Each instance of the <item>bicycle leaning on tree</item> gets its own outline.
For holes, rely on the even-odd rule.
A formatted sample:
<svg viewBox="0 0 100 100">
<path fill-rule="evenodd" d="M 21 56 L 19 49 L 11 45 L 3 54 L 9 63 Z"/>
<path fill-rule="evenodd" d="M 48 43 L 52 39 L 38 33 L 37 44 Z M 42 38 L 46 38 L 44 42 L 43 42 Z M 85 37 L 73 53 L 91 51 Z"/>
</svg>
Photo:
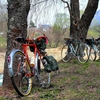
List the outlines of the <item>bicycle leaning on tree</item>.
<svg viewBox="0 0 100 100">
<path fill-rule="evenodd" d="M 76 39 L 64 38 L 65 43 L 63 47 L 62 48 L 61 53 L 61 57 L 63 62 L 68 62 L 74 57 L 76 57 L 80 63 L 86 63 L 87 62 L 89 58 L 88 59 L 89 51 L 89 46 L 80 39 Z"/>
<path fill-rule="evenodd" d="M 19 95 L 22 96 L 26 96 L 31 92 L 32 86 L 32 82 L 34 81 L 33 78 L 36 79 L 39 84 L 39 86 L 47 88 L 50 86 L 51 79 L 51 75 L 50 72 L 53 71 L 58 70 L 58 67 L 57 62 L 54 58 L 53 56 L 48 56 L 45 50 L 46 48 L 47 42 L 48 44 L 48 39 L 45 35 L 44 33 L 43 36 L 41 36 L 35 39 L 36 40 L 32 39 L 33 40 L 29 39 L 26 39 L 22 37 L 17 37 L 15 40 L 20 43 L 21 43 L 22 50 L 17 49 L 16 51 L 16 49 L 12 51 L 11 52 L 7 59 L 8 63 L 8 67 L 9 75 L 11 78 L 12 83 L 14 88 Z M 33 52 L 34 60 L 34 64 L 31 64 L 30 61 L 28 54 L 28 46 L 31 52 Z"/>
<path fill-rule="evenodd" d="M 87 46 L 88 44 L 90 48 L 89 55 L 89 59 L 93 61 L 94 61 L 100 58 L 100 38 L 95 39 L 93 38 L 88 38 L 90 39 L 86 39 Z"/>
</svg>

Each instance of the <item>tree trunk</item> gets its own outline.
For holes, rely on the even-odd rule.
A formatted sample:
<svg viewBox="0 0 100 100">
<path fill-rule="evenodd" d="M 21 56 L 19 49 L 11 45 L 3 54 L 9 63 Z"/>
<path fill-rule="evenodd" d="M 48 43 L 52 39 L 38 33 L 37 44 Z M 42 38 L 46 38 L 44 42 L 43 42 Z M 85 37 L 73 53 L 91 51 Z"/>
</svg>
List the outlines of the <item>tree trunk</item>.
<svg viewBox="0 0 100 100">
<path fill-rule="evenodd" d="M 79 32 L 81 36 L 81 37 L 86 38 L 87 37 L 87 33 L 92 20 L 95 14 L 98 7 L 99 0 L 89 0 L 86 8 L 83 15 L 82 16 L 80 21 L 79 26 L 80 31 Z"/>
<path fill-rule="evenodd" d="M 86 8 L 84 12 L 84 13 L 80 19 L 80 15 L 79 11 L 80 13 L 79 8 L 79 0 L 71 0 L 70 7 L 71 5 L 70 20 L 70 36 L 73 38 L 84 38 L 84 40 L 87 36 L 87 33 L 92 20 L 95 14 L 98 7 L 98 4 L 99 0 L 89 0 Z"/>
<path fill-rule="evenodd" d="M 70 37 L 73 38 L 77 38 L 78 36 L 78 29 L 77 25 L 80 20 L 80 16 L 79 5 L 79 0 L 71 0 L 70 5 L 71 8 L 70 13 Z"/>
<path fill-rule="evenodd" d="M 26 38 L 27 34 L 27 20 L 28 12 L 30 8 L 30 0 L 8 0 L 8 25 L 7 40 L 7 49 L 5 58 L 4 71 L 3 86 L 7 87 L 7 88 L 11 86 L 11 83 L 10 78 L 8 74 L 8 68 L 7 61 L 7 57 L 10 53 L 12 50 L 13 49 L 17 49 L 15 48 L 21 49 L 20 44 L 15 42 L 15 40 L 14 40 L 17 36 L 21 36 L 25 38 Z"/>
</svg>

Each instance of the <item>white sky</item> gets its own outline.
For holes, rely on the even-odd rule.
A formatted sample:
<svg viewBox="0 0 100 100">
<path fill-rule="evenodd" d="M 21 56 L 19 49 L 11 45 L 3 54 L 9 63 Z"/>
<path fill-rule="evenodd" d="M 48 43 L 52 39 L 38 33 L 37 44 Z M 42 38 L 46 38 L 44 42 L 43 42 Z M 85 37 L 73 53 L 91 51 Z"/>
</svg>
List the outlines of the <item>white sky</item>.
<svg viewBox="0 0 100 100">
<path fill-rule="evenodd" d="M 29 20 L 32 19 L 33 21 L 38 24 L 38 23 L 42 23 L 43 25 L 44 23 L 52 24 L 52 22 L 54 22 L 54 17 L 55 17 L 55 11 L 56 13 L 65 13 L 67 11 L 67 15 L 69 13 L 67 8 L 65 10 L 64 7 L 67 5 L 62 4 L 62 6 L 58 4 L 57 5 L 55 5 L 55 8 L 53 7 L 51 8 L 51 10 L 48 10 L 48 12 L 46 12 L 47 14 L 44 14 L 43 11 L 40 11 L 39 13 L 36 14 L 35 12 L 35 15 L 32 15 L 36 17 L 32 17 L 31 14 L 29 16 L 28 18 L 29 18 Z M 88 0 L 79 0 L 80 1 L 80 9 L 84 10 L 87 4 Z M 7 0 L 0 0 L 0 3 L 7 3 Z M 100 0 L 99 1 L 98 9 L 97 10 L 100 10 Z M 33 10 L 30 10 L 30 12 L 29 13 L 34 13 L 34 11 Z M 41 13 L 42 12 L 42 14 L 41 17 L 39 16 Z M 51 1 L 51 0 L 48 0 Z M 38 14 L 40 14 L 38 15 Z M 37 21 L 39 21 L 37 22 Z M 34 0 L 33 1 L 34 1 Z M 56 8 L 56 9 L 55 8 Z M 38 19 L 37 18 L 38 18 Z M 37 19 L 37 20 L 36 20 Z"/>
<path fill-rule="evenodd" d="M 68 15 L 69 13 L 67 8 L 65 9 L 63 8 L 67 5 L 63 4 L 62 5 L 62 6 L 58 4 L 54 6 L 56 7 L 54 8 L 49 9 L 46 13 L 47 13 L 47 15 L 41 12 L 39 14 L 40 15 L 41 13 L 41 16 L 38 16 L 38 14 L 36 14 L 36 12 L 33 16 L 35 17 L 30 16 L 33 17 L 29 19 L 33 19 L 32 20 L 36 25 L 37 27 L 39 23 L 40 24 L 46 24 L 44 23 L 49 24 L 55 23 L 54 22 L 55 13 L 66 13 L 66 11 Z M 84 10 L 87 4 L 88 0 L 79 0 L 80 2 L 80 9 Z M 99 0 L 99 5 L 98 10 L 100 10 L 100 2 Z M 34 13 L 33 10 L 32 12 Z M 39 18 L 38 19 L 38 17 L 39 17 Z M 36 15 L 37 15 L 37 16 L 36 16 Z"/>
</svg>

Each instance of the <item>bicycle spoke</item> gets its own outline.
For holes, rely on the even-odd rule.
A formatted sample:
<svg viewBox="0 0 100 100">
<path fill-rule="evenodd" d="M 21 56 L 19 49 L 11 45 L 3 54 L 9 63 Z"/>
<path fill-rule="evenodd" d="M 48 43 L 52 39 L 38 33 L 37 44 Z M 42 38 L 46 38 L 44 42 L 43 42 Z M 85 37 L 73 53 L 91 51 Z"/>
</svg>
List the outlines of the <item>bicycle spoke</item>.
<svg viewBox="0 0 100 100">
<path fill-rule="evenodd" d="M 24 96 L 28 95 L 30 93 L 32 86 L 32 81 L 31 77 L 26 76 L 29 72 L 30 74 L 30 69 L 28 64 L 27 61 L 24 60 L 24 56 L 23 53 L 19 52 L 16 52 L 13 59 L 13 66 L 12 64 L 13 68 L 14 75 L 11 77 L 12 83 L 15 89 L 19 95 Z"/>
</svg>

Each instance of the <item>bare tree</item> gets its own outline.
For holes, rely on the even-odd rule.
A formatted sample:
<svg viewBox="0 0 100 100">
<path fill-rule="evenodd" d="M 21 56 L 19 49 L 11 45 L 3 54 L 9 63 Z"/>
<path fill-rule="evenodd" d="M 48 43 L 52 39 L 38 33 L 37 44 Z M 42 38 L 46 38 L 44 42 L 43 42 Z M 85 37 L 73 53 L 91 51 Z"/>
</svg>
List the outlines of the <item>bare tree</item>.
<svg viewBox="0 0 100 100">
<path fill-rule="evenodd" d="M 82 16 L 81 15 L 81 19 L 80 16 L 79 1 L 80 0 L 70 0 L 70 5 L 67 1 L 63 0 L 61 0 L 65 3 L 66 3 L 67 6 L 70 13 L 70 35 L 72 38 L 76 38 L 74 37 L 79 38 L 80 38 L 80 37 L 85 39 L 87 37 L 87 33 L 92 20 L 95 14 L 98 7 L 98 4 L 99 0 L 88 0 L 88 3 L 84 12 Z"/>
</svg>

